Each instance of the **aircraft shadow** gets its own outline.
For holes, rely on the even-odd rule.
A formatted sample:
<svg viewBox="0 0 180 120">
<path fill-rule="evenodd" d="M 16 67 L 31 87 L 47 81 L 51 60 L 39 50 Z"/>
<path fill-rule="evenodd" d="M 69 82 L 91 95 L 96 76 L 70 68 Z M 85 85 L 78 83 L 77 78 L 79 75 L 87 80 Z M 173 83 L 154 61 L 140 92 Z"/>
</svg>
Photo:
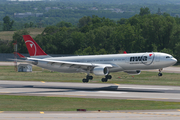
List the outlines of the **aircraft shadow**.
<svg viewBox="0 0 180 120">
<path fill-rule="evenodd" d="M 81 91 L 111 91 L 128 92 L 139 92 L 156 93 L 180 93 L 180 90 L 167 90 L 151 89 L 142 89 L 126 88 L 121 88 L 118 86 L 112 85 L 114 86 L 102 87 L 85 87 L 77 86 L 79 87 L 69 86 L 53 86 L 37 85 L 19 85 L 15 84 L 17 85 L 10 84 L 12 85 L 6 84 L 2 84 L 1 83 L 0 88 L 31 88 L 48 89 L 57 89 L 53 91 L 37 91 L 41 93 L 42 92 L 64 92 Z M 24 92 L 23 92 L 21 93 L 26 93 Z"/>
</svg>

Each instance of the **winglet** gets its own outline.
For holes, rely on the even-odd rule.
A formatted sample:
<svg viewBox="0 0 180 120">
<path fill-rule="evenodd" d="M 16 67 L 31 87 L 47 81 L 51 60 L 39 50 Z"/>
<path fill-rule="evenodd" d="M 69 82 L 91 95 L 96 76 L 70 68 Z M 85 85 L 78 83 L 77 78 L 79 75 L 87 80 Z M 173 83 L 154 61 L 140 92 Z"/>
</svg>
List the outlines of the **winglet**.
<svg viewBox="0 0 180 120">
<path fill-rule="evenodd" d="M 41 48 L 34 40 L 30 35 L 23 35 L 24 40 L 27 48 L 30 56 L 40 56 L 47 55 Z"/>
<path fill-rule="evenodd" d="M 14 52 L 14 54 L 19 54 L 17 55 L 21 58 L 27 58 L 21 54 L 17 52 Z"/>
<path fill-rule="evenodd" d="M 122 53 L 127 54 L 127 52 L 125 51 Z"/>
</svg>

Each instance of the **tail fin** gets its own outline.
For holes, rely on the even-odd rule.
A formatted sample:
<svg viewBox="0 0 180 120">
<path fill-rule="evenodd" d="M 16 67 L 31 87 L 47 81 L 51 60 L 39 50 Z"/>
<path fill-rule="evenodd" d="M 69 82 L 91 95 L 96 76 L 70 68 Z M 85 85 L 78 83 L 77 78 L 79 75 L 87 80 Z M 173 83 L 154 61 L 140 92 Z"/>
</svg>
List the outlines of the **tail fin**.
<svg viewBox="0 0 180 120">
<path fill-rule="evenodd" d="M 30 56 L 46 56 L 47 55 L 41 48 L 34 40 L 30 35 L 23 35 L 24 40 L 27 48 Z"/>
<path fill-rule="evenodd" d="M 127 54 L 127 52 L 125 51 L 122 53 Z"/>
</svg>

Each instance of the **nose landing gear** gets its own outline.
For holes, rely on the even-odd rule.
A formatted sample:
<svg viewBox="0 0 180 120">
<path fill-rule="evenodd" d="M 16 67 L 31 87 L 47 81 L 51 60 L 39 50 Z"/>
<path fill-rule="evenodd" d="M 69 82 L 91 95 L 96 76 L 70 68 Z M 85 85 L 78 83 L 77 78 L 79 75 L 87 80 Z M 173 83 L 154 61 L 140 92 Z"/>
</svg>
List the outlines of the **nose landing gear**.
<svg viewBox="0 0 180 120">
<path fill-rule="evenodd" d="M 162 73 L 161 73 L 163 69 L 162 68 L 160 69 L 159 70 L 158 76 L 162 76 Z"/>
</svg>

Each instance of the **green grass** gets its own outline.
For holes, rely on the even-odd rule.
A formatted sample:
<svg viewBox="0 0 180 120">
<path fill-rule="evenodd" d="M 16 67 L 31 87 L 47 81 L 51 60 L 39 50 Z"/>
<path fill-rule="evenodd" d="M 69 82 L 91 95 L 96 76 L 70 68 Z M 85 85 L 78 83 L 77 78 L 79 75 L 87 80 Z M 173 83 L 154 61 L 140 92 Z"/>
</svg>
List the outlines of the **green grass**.
<svg viewBox="0 0 180 120">
<path fill-rule="evenodd" d="M 62 97 L 64 98 L 58 97 L 51 97 L 31 96 L 16 96 L 0 95 L 0 111 L 76 111 L 76 109 L 85 109 L 89 111 L 106 110 L 144 110 L 171 109 L 179 109 L 180 107 L 180 102 L 170 102 L 154 101 L 126 100 L 120 100 L 106 99 L 80 98 L 68 98 Z"/>
<path fill-rule="evenodd" d="M 42 70 L 41 68 L 34 66 L 33 67 L 33 72 L 28 72 L 30 73 L 24 72 L 15 72 L 14 67 L 12 66 L 0 66 L 0 80 L 7 80 L 26 81 L 36 81 L 55 82 L 82 82 L 82 79 L 85 78 L 86 74 L 84 73 L 67 73 L 51 72 L 47 70 Z M 135 84 L 154 85 L 171 85 L 180 86 L 180 82 L 179 77 L 180 79 L 180 74 L 176 73 L 163 73 L 163 76 L 161 77 L 158 76 L 158 71 L 156 72 L 144 72 L 144 71 L 139 75 L 134 75 L 134 77 L 131 75 L 126 74 L 128 73 L 121 72 L 113 73 L 111 74 L 113 78 L 106 83 L 110 83 L 127 84 Z M 102 83 L 101 80 L 102 77 L 105 77 L 103 76 L 97 76 L 93 75 L 94 77 L 94 79 L 89 83 Z"/>
<path fill-rule="evenodd" d="M 14 32 L 17 32 L 15 31 L 1 31 L 0 34 L 0 39 L 3 40 L 9 40 L 9 41 L 13 40 L 13 36 Z M 42 33 L 44 29 L 45 28 L 27 28 L 26 30 L 30 32 L 30 34 L 32 37 L 36 37 L 37 35 Z"/>
</svg>

